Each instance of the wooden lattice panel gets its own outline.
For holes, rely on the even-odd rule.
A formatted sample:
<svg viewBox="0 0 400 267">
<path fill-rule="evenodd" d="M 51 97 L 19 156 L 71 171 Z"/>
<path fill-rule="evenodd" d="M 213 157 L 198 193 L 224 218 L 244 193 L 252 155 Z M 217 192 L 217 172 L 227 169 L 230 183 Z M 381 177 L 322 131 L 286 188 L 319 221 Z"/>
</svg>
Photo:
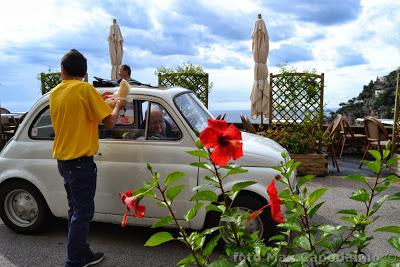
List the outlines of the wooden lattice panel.
<svg viewBox="0 0 400 267">
<path fill-rule="evenodd" d="M 168 74 L 158 74 L 158 87 L 167 87 L 180 86 L 192 90 L 207 108 L 208 106 L 208 86 L 209 88 L 208 79 L 208 73 L 200 74 L 175 73 Z"/>
<path fill-rule="evenodd" d="M 44 94 L 48 92 L 58 84 L 61 82 L 61 76 L 59 72 L 57 73 L 41 73 L 40 76 L 41 84 L 41 88 L 42 94 Z"/>
<path fill-rule="evenodd" d="M 274 75 L 271 72 L 270 77 L 270 96 L 271 102 L 269 116 L 269 121 L 273 123 L 298 124 L 302 123 L 305 119 L 317 122 L 321 128 L 322 126 L 323 112 L 323 99 L 324 77 L 323 72 L 321 75 L 310 73 L 286 73 Z"/>
</svg>

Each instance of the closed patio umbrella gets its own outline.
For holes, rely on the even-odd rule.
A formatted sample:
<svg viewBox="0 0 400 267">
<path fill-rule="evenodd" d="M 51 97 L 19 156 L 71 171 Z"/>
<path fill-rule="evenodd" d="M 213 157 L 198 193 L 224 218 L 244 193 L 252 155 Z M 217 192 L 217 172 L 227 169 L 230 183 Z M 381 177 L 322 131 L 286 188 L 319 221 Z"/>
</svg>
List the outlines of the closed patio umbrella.
<svg viewBox="0 0 400 267">
<path fill-rule="evenodd" d="M 112 66 L 111 75 L 111 80 L 115 80 L 119 79 L 118 70 L 120 65 L 121 65 L 123 54 L 123 38 L 119 27 L 116 21 L 116 19 L 113 19 L 113 23 L 110 28 L 109 37 L 108 35 L 109 49 L 110 57 Z"/>
<path fill-rule="evenodd" d="M 268 117 L 269 113 L 269 106 L 270 102 L 269 95 L 268 69 L 266 64 L 269 50 L 269 38 L 265 23 L 260 14 L 259 13 L 258 18 L 255 24 L 252 35 L 252 48 L 254 63 L 255 63 L 254 70 L 254 83 L 252 89 L 250 98 L 251 102 L 251 115 L 253 119 L 254 119 L 261 115 L 261 123 L 263 123 L 263 115 Z"/>
</svg>

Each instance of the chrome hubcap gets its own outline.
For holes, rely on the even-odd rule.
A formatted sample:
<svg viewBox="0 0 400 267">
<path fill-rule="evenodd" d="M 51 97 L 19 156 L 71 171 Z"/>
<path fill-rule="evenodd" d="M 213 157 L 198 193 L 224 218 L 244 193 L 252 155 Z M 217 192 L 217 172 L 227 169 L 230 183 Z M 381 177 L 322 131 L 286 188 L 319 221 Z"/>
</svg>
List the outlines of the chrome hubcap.
<svg viewBox="0 0 400 267">
<path fill-rule="evenodd" d="M 11 222 L 20 227 L 28 227 L 34 224 L 38 216 L 39 211 L 38 209 L 38 205 L 34 197 L 28 192 L 24 190 L 20 189 L 15 189 L 7 194 L 4 204 L 4 209 L 7 216 Z"/>
</svg>

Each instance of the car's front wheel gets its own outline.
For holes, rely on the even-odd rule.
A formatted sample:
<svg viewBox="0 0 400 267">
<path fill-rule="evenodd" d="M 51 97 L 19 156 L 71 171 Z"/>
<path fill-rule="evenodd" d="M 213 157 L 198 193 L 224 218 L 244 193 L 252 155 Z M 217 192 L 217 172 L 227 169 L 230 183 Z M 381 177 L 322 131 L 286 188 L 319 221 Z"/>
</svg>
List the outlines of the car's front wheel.
<svg viewBox="0 0 400 267">
<path fill-rule="evenodd" d="M 245 228 L 248 233 L 252 233 L 257 231 L 260 239 L 268 240 L 272 236 L 276 233 L 276 225 L 273 221 L 270 214 L 270 210 L 266 209 L 265 211 L 261 213 L 258 217 L 253 220 L 246 221 L 244 224 Z M 268 203 L 266 200 L 260 196 L 253 193 L 245 192 L 237 197 L 232 204 L 232 207 L 238 208 L 240 213 L 250 213 L 259 209 Z M 206 222 L 205 227 L 210 228 L 216 226 L 226 226 L 226 223 L 220 220 L 220 213 L 213 211 L 207 212 Z M 226 238 L 222 238 L 225 243 L 233 242 Z M 222 229 L 222 234 L 224 235 Z"/>
<path fill-rule="evenodd" d="M 45 200 L 39 190 L 31 184 L 27 182 L 19 180 L 13 180 L 0 187 L 0 216 L 4 223 L 12 230 L 18 233 L 27 234 L 32 234 L 40 232 L 44 229 L 46 223 L 50 216 L 50 212 Z"/>
</svg>

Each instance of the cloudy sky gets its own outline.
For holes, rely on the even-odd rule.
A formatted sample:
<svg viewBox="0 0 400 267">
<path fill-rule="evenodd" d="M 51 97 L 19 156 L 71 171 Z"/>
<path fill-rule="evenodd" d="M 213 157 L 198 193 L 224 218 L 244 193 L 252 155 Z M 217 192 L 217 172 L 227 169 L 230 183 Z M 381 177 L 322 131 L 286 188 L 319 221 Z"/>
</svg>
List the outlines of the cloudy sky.
<svg viewBox="0 0 400 267">
<path fill-rule="evenodd" d="M 109 78 L 111 70 L 107 38 L 112 19 L 116 18 L 124 38 L 124 62 L 132 66 L 134 78 L 144 83 L 156 84 L 155 69 L 162 66 L 174 67 L 188 61 L 203 66 L 209 74 L 214 86 L 210 99 L 209 107 L 214 110 L 249 109 L 250 105 L 249 99 L 253 78 L 253 61 L 251 51 L 251 34 L 257 14 L 261 13 L 266 23 L 270 38 L 270 49 L 267 68 L 274 74 L 278 71 L 277 65 L 285 64 L 296 67 L 298 71 L 314 69 L 325 74 L 325 103 L 328 108 L 337 108 L 338 104 L 358 95 L 364 84 L 397 68 L 400 64 L 400 0 L 394 0 L 236 0 L 129 0 L 125 1 L 111 0 L 28 1 L 1 1 L 0 30 L 0 105 L 14 111 L 27 111 L 40 96 L 40 83 L 37 77 L 40 72 L 59 71 L 59 61 L 63 54 L 73 47 L 79 50 L 88 58 L 89 81 L 94 76 Z"/>
</svg>

